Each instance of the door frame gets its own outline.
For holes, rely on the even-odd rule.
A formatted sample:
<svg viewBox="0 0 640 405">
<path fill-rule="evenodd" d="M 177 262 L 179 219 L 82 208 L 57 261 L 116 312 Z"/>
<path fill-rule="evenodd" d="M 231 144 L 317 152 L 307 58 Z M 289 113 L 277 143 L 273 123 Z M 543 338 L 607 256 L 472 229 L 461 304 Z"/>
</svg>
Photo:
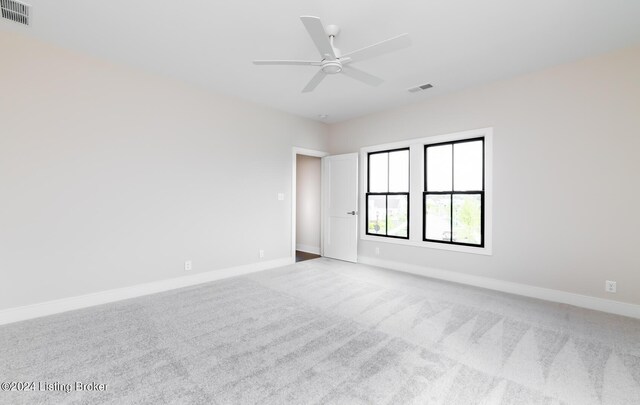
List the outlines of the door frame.
<svg viewBox="0 0 640 405">
<path fill-rule="evenodd" d="M 328 152 L 321 151 L 297 147 L 292 147 L 292 162 L 291 209 L 292 216 L 291 221 L 292 226 L 291 231 L 291 258 L 295 264 L 296 241 L 297 237 L 296 231 L 297 221 L 297 155 L 311 156 L 321 158 L 321 164 L 320 183 L 321 191 L 320 200 L 321 218 L 320 229 L 321 233 L 320 238 L 320 255 L 323 255 L 324 220 L 323 195 L 323 172 L 324 164 L 323 157 L 329 156 Z"/>
</svg>

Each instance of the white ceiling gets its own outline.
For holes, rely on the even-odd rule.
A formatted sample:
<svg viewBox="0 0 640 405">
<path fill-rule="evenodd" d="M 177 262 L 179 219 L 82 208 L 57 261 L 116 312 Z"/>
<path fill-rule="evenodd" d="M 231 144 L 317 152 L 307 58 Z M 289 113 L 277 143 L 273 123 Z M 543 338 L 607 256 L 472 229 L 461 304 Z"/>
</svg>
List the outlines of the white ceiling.
<svg viewBox="0 0 640 405">
<path fill-rule="evenodd" d="M 20 32 L 67 48 L 83 52 L 118 63 L 128 64 L 190 82 L 217 92 L 267 105 L 291 113 L 319 120 L 318 114 L 328 114 L 327 122 L 337 122 L 389 108 L 426 99 L 467 87 L 551 66 L 640 42 L 640 0 L 416 0 L 330 0 L 320 1 L 298 0 L 186 0 L 172 1 L 150 0 L 27 0 L 33 7 L 32 27 L 26 28 L 5 20 L 0 20 L 0 30 Z M 315 73 L 317 68 L 302 66 L 254 66 L 252 59 L 294 59 L 317 60 L 318 54 L 299 19 L 299 15 L 317 15 L 325 24 L 338 24 L 342 30 L 335 44 L 344 53 L 407 32 L 413 40 L 413 47 L 353 65 L 387 80 L 375 89 L 340 75 L 327 77 L 314 92 L 302 94 L 301 90 Z M 433 83 L 433 89 L 413 94 L 406 89 L 425 83 Z"/>
</svg>

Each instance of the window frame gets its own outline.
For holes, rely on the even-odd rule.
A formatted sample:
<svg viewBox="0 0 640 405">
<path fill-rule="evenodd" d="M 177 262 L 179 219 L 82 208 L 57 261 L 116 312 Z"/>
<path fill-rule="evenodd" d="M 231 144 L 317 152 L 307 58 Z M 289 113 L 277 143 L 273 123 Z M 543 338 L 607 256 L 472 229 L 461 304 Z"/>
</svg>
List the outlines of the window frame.
<svg viewBox="0 0 640 405">
<path fill-rule="evenodd" d="M 442 142 L 424 144 L 424 157 L 423 162 L 424 170 L 424 174 L 423 178 L 424 182 L 422 205 L 423 214 L 422 219 L 422 238 L 424 242 L 437 243 L 483 248 L 485 244 L 485 234 L 484 236 L 485 224 L 485 137 L 481 137 L 471 138 Z M 454 206 L 453 201 L 455 195 L 480 195 L 481 216 L 480 225 L 481 243 L 477 244 L 457 242 L 453 241 L 454 218 L 453 213 Z M 463 143 L 475 142 L 482 141 L 482 190 L 475 190 L 455 191 L 455 145 Z M 427 177 L 427 150 L 431 147 L 443 146 L 444 145 L 451 145 L 452 160 L 451 165 L 452 170 L 451 191 L 428 191 Z M 427 239 L 426 203 L 427 195 L 451 195 L 450 208 L 450 225 L 451 241 L 431 239 Z"/>
<path fill-rule="evenodd" d="M 452 133 L 439 134 L 417 138 L 410 138 L 400 141 L 361 147 L 359 163 L 360 169 L 359 192 L 359 213 L 366 213 L 366 194 L 368 190 L 368 163 L 367 154 L 371 152 L 397 149 L 410 148 L 409 229 L 409 239 L 389 238 L 366 233 L 366 215 L 358 215 L 359 224 L 358 229 L 359 238 L 365 252 L 372 252 L 386 244 L 407 246 L 415 248 L 428 249 L 441 254 L 455 254 L 462 253 L 489 256 L 493 255 L 493 127 L 486 127 Z M 424 145 L 484 137 L 484 246 L 482 247 L 424 241 L 422 233 L 423 211 L 422 207 L 424 186 Z M 364 256 L 374 253 L 365 253 Z"/>
<path fill-rule="evenodd" d="M 392 238 L 405 240 L 409 240 L 410 236 L 410 226 L 411 218 L 410 214 L 411 208 L 410 200 L 411 184 L 411 152 L 409 147 L 373 151 L 367 153 L 367 170 L 366 175 L 367 179 L 366 183 L 365 204 L 364 216 L 365 218 L 365 234 L 369 236 L 387 238 Z M 389 157 L 387 157 L 387 192 L 370 192 L 370 161 L 371 155 L 395 152 L 405 150 L 408 152 L 407 183 L 408 191 L 406 192 L 389 192 L 389 185 L 390 179 L 389 172 Z M 407 200 L 407 236 L 388 235 L 388 203 L 390 195 L 405 195 Z M 386 234 L 369 233 L 368 221 L 369 211 L 369 196 L 385 196 L 385 230 Z"/>
</svg>

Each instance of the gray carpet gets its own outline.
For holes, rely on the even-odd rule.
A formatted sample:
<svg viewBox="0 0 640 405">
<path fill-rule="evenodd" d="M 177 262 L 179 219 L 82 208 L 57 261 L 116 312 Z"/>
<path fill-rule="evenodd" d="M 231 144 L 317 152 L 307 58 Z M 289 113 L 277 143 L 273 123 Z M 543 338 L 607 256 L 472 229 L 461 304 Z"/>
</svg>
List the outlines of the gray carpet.
<svg viewBox="0 0 640 405">
<path fill-rule="evenodd" d="M 0 380 L 5 381 L 31 381 L 68 384 L 76 381 L 108 384 L 105 392 L 0 392 L 0 404 L 68 403 L 157 404 L 281 404 L 285 403 L 362 404 L 640 404 L 640 321 L 633 319 L 437 281 L 370 267 L 317 258 L 279 269 L 0 327 Z"/>
</svg>

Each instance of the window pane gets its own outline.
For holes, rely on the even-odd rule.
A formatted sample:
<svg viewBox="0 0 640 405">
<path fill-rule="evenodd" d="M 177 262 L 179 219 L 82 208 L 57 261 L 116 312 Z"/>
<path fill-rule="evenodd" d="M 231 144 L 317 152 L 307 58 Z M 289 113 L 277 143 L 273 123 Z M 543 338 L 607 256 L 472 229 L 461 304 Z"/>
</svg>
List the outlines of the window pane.
<svg viewBox="0 0 640 405">
<path fill-rule="evenodd" d="M 368 197 L 368 210 L 367 217 L 368 223 L 367 225 L 368 233 L 373 234 L 379 234 L 386 235 L 386 196 L 370 195 Z"/>
<path fill-rule="evenodd" d="M 450 193 L 445 195 L 427 195 L 425 200 L 426 208 L 426 216 L 425 220 L 426 238 L 432 240 L 451 241 L 451 197 Z"/>
<path fill-rule="evenodd" d="M 454 195 L 453 200 L 453 241 L 455 242 L 481 245 L 481 194 L 465 194 L 463 195 Z"/>
<path fill-rule="evenodd" d="M 409 192 L 409 150 L 402 150 L 402 151 L 389 152 L 389 192 Z"/>
<path fill-rule="evenodd" d="M 408 236 L 408 195 L 388 195 L 388 231 L 387 235 L 393 236 L 406 237 Z"/>
<path fill-rule="evenodd" d="M 470 191 L 483 189 L 483 141 L 473 141 L 454 144 L 454 186 L 456 191 Z"/>
<path fill-rule="evenodd" d="M 369 155 L 369 192 L 388 192 L 388 153 L 378 153 Z"/>
<path fill-rule="evenodd" d="M 427 163 L 427 191 L 452 191 L 452 145 L 444 145 L 431 147 L 427 147 L 426 159 Z"/>
</svg>

